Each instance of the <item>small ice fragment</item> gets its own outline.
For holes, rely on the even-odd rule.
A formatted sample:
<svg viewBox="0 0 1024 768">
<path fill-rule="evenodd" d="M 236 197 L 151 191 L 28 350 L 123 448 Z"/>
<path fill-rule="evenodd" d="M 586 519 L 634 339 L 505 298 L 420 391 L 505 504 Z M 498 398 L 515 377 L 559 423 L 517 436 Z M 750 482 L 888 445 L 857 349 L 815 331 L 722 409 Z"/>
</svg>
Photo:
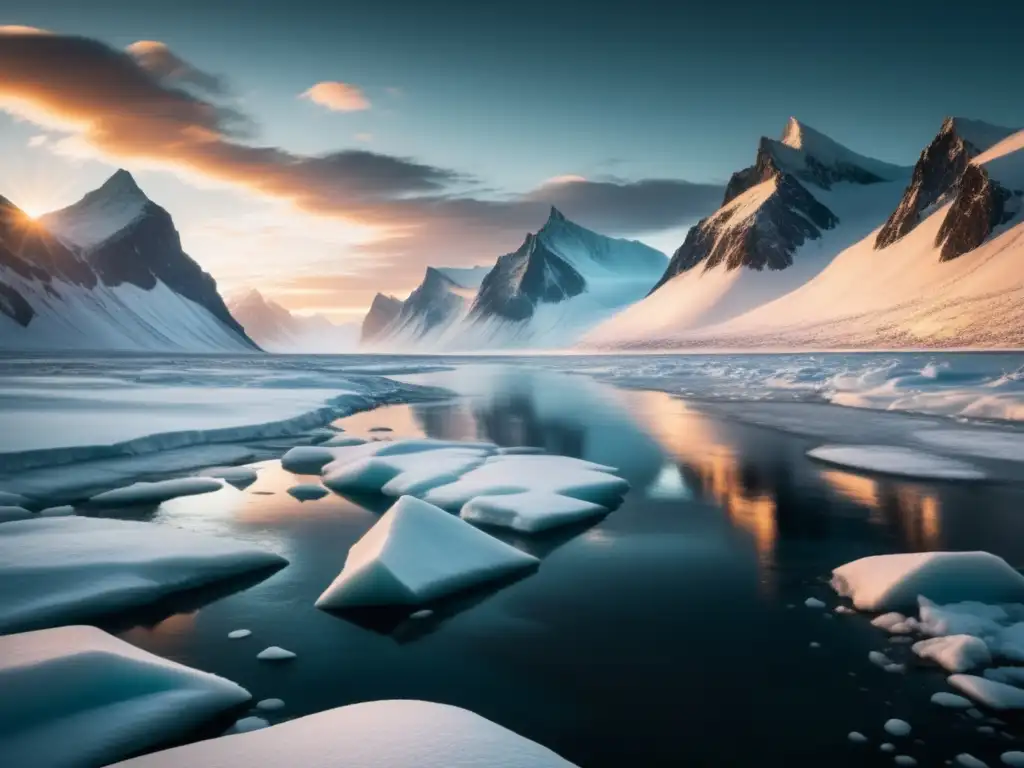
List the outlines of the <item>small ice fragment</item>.
<svg viewBox="0 0 1024 768">
<path fill-rule="evenodd" d="M 259 653 L 256 658 L 260 660 L 273 661 L 282 661 L 296 658 L 296 654 L 285 649 L 275 646 L 270 646 Z"/>
<path fill-rule="evenodd" d="M 992 726 L 986 725 L 978 726 L 976 730 L 981 733 L 988 735 L 994 735 L 996 730 Z"/>
<path fill-rule="evenodd" d="M 228 639 L 241 639 L 249 636 L 253 633 L 248 629 L 237 629 L 239 630 L 234 630 L 228 633 Z"/>
<path fill-rule="evenodd" d="M 1000 759 L 1005 764 L 1013 767 L 1014 768 L 1024 768 L 1024 752 L 1018 751 L 1009 751 L 1002 754 Z"/>
<path fill-rule="evenodd" d="M 805 606 L 809 608 L 818 609 L 826 608 L 826 604 L 822 601 L 818 599 L 813 597 L 808 597 L 804 602 Z"/>
<path fill-rule="evenodd" d="M 937 692 L 931 696 L 931 702 L 940 706 L 956 709 L 968 709 L 972 707 L 970 700 L 960 696 L 946 692 Z"/>
<path fill-rule="evenodd" d="M 901 674 L 905 672 L 906 668 L 905 664 L 899 663 L 891 663 L 884 666 L 883 668 L 886 672 L 893 673 L 897 673 Z"/>
<path fill-rule="evenodd" d="M 966 714 L 972 718 L 978 720 L 984 719 L 984 715 L 981 711 L 973 707 L 967 710 Z"/>
<path fill-rule="evenodd" d="M 858 743 L 865 743 L 869 740 L 867 738 L 864 734 L 855 731 L 848 734 L 848 738 L 851 742 Z"/>
<path fill-rule="evenodd" d="M 315 500 L 328 495 L 329 491 L 318 484 L 312 483 L 304 483 L 290 487 L 287 492 L 293 497 L 301 501 Z"/>
<path fill-rule="evenodd" d="M 433 611 L 430 609 L 422 609 L 410 614 L 409 618 L 417 620 L 424 619 L 429 617 L 433 615 Z"/>
<path fill-rule="evenodd" d="M 917 760 L 911 756 L 905 755 L 898 755 L 894 757 L 894 761 L 897 765 L 906 766 L 917 766 Z"/>
<path fill-rule="evenodd" d="M 853 614 L 857 612 L 850 607 L 843 605 L 839 605 L 835 607 L 834 612 L 837 614 L 845 615 L 846 614 Z"/>
<path fill-rule="evenodd" d="M 905 624 L 907 618 L 903 614 L 895 612 L 890 612 L 878 616 L 871 621 L 872 626 L 884 629 L 891 632 L 893 626 Z"/>
<path fill-rule="evenodd" d="M 890 753 L 895 751 L 895 746 L 891 743 L 884 743 L 880 745 L 880 750 L 884 752 L 890 752 Z"/>
<path fill-rule="evenodd" d="M 894 718 L 888 720 L 883 727 L 886 732 L 894 736 L 906 736 L 910 734 L 911 730 L 910 724 L 903 720 Z"/>
<path fill-rule="evenodd" d="M 891 659 L 884 653 L 879 651 L 871 651 L 868 655 L 869 660 L 874 664 L 881 667 L 885 667 L 893 663 Z"/>
<path fill-rule="evenodd" d="M 223 735 L 227 735 L 245 733 L 265 728 L 271 724 L 265 719 L 253 716 L 249 716 L 241 719 L 235 722 Z"/>
<path fill-rule="evenodd" d="M 819 642 L 813 641 L 809 643 L 809 647 L 814 648 L 820 648 L 821 646 Z"/>
<path fill-rule="evenodd" d="M 966 768 L 988 768 L 987 764 L 972 755 L 968 753 L 962 753 L 956 756 L 955 760 L 957 764 Z"/>
<path fill-rule="evenodd" d="M 285 705 L 285 703 L 282 699 L 276 698 L 267 698 L 256 703 L 256 708 L 262 711 L 274 711 L 282 709 Z"/>
</svg>

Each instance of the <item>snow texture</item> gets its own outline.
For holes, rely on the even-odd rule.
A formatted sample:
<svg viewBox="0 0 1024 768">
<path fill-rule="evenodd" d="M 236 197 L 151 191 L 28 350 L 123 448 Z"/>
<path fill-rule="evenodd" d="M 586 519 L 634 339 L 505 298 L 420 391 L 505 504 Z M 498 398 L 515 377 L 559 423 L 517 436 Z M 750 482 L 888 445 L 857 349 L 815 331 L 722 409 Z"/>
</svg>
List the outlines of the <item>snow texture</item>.
<svg viewBox="0 0 1024 768">
<path fill-rule="evenodd" d="M 148 504 L 156 505 L 176 497 L 214 492 L 221 489 L 223 485 L 220 481 L 211 477 L 197 477 L 195 478 L 179 478 L 154 482 L 138 482 L 126 487 L 115 489 L 97 494 L 90 499 L 90 504 L 106 506 L 124 506 Z"/>
<path fill-rule="evenodd" d="M 81 625 L 0 636 L 0 723 L 4 723 L 0 747 L 0 765 L 10 767 L 71 768 L 104 765 L 185 736 L 215 716 L 251 699 L 248 692 L 231 681 L 150 654 L 95 628 Z"/>
<path fill-rule="evenodd" d="M 325 609 L 381 605 L 418 605 L 462 590 L 536 567 L 539 560 L 496 539 L 431 504 L 407 496 L 399 499 L 349 551 L 343 570 L 316 602 L 317 607 Z"/>
<path fill-rule="evenodd" d="M 940 603 L 968 600 L 977 600 L 989 603 L 1024 602 L 1024 577 L 1000 558 L 988 552 L 927 552 L 871 556 L 848 563 L 833 571 L 832 586 L 840 596 L 851 598 L 856 608 L 868 611 L 880 611 L 906 609 L 917 604 L 919 594 Z"/>
<path fill-rule="evenodd" d="M 19 588 L 0 590 L 0 632 L 56 625 L 140 606 L 177 592 L 248 572 L 285 563 L 282 557 L 249 544 L 152 523 L 72 516 L 34 519 L 0 525 L 0 577 Z"/>
<path fill-rule="evenodd" d="M 541 532 L 552 528 L 606 515 L 609 510 L 599 505 L 544 491 L 532 491 L 494 496 L 476 496 L 462 507 L 460 517 L 469 522 L 509 528 L 526 533 Z"/>
<path fill-rule="evenodd" d="M 367 768 L 573 768 L 571 764 L 546 748 L 466 710 L 443 704 L 410 700 L 365 702 L 317 713 L 248 734 L 204 741 L 118 763 L 114 768 L 178 768 L 182 766 L 268 768 Z"/>
<path fill-rule="evenodd" d="M 848 468 L 908 477 L 954 480 L 979 480 L 985 477 L 985 473 L 965 462 L 933 455 L 907 448 L 876 445 L 847 446 L 843 445 L 825 445 L 806 452 L 809 457 L 828 463 Z"/>
</svg>

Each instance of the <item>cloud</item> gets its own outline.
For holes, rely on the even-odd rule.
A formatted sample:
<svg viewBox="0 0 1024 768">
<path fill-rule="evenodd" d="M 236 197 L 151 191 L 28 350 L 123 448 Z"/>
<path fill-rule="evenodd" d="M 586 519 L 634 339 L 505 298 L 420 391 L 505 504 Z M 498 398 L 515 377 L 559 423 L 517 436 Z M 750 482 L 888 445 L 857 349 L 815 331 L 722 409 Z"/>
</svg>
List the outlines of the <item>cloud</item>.
<svg viewBox="0 0 1024 768">
<path fill-rule="evenodd" d="M 219 77 L 203 71 L 186 62 L 171 51 L 166 44 L 156 41 L 138 41 L 128 46 L 126 50 L 138 63 L 141 67 L 149 72 L 162 83 L 173 86 L 191 86 L 212 95 L 224 95 L 228 92 L 224 81 Z"/>
<path fill-rule="evenodd" d="M 354 137 L 357 141 L 368 143 L 372 141 L 374 137 L 372 133 L 364 132 L 355 134 Z"/>
<path fill-rule="evenodd" d="M 62 134 L 49 142 L 50 150 L 75 157 L 98 156 L 129 167 L 155 166 L 239 187 L 267 199 L 287 202 L 299 210 L 374 228 L 377 240 L 344 247 L 352 294 L 367 304 L 377 285 L 399 292 L 415 287 L 428 263 L 447 263 L 455 266 L 485 263 L 518 246 L 526 231 L 535 231 L 545 220 L 549 205 L 556 205 L 569 217 L 606 234 L 631 236 L 689 224 L 716 208 L 723 192 L 719 187 L 666 179 L 638 180 L 555 177 L 527 194 L 502 196 L 483 190 L 469 175 L 413 159 L 351 148 L 319 155 L 304 155 L 255 142 L 256 123 L 232 103 L 223 80 L 186 62 L 160 42 L 144 41 L 121 51 L 89 38 L 0 30 L 0 108 Z"/>
<path fill-rule="evenodd" d="M 48 136 L 44 134 L 38 134 L 30 137 L 27 143 L 29 147 L 40 147 L 46 144 L 48 140 Z"/>
<path fill-rule="evenodd" d="M 302 94 L 301 97 L 308 99 L 321 106 L 333 111 L 360 111 L 370 109 L 371 105 L 369 101 L 360 89 L 356 86 L 336 81 L 317 83 Z"/>
</svg>

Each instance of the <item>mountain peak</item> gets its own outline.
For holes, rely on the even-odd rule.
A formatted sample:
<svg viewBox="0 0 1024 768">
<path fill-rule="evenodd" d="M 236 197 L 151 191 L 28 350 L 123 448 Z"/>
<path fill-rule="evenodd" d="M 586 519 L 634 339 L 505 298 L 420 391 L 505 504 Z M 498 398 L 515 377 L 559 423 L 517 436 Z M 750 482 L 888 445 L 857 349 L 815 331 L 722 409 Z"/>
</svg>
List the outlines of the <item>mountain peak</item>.
<svg viewBox="0 0 1024 768">
<path fill-rule="evenodd" d="M 973 150 L 972 154 L 977 154 L 985 151 L 1017 132 L 1019 128 L 1010 128 L 968 118 L 954 116 L 945 118 L 940 131 L 940 135 L 953 132 L 964 141 L 972 145 Z"/>
<path fill-rule="evenodd" d="M 128 171 L 119 169 L 100 186 L 72 205 L 44 216 L 42 220 L 46 227 L 59 236 L 83 248 L 91 248 L 105 241 L 138 219 L 151 203 Z"/>
<path fill-rule="evenodd" d="M 547 222 L 562 222 L 567 221 L 565 217 L 555 206 L 551 206 Z"/>
<path fill-rule="evenodd" d="M 114 173 L 95 191 L 103 191 L 114 194 L 135 194 L 146 197 L 140 188 L 131 173 L 124 169 L 119 169 Z"/>
</svg>

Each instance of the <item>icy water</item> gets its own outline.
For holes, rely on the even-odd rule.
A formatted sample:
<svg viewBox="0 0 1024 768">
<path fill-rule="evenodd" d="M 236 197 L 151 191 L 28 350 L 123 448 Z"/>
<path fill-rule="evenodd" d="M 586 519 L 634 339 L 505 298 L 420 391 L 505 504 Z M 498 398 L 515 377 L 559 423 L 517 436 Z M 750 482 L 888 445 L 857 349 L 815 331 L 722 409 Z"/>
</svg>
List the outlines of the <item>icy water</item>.
<svg viewBox="0 0 1024 768">
<path fill-rule="evenodd" d="M 174 500 L 155 510 L 122 510 L 118 514 L 256 541 L 287 556 L 290 565 L 260 581 L 231 584 L 106 624 L 129 641 L 161 655 L 234 679 L 259 698 L 282 698 L 285 709 L 261 715 L 274 722 L 373 698 L 418 698 L 463 706 L 545 745 L 585 768 L 620 766 L 893 765 L 878 745 L 889 740 L 924 765 L 938 765 L 966 751 L 996 766 L 1001 752 L 1019 747 L 1024 727 L 1000 723 L 992 736 L 976 730 L 982 721 L 928 703 L 931 693 L 947 689 L 942 672 L 923 665 L 862 616 L 836 616 L 827 574 L 841 563 L 869 554 L 930 549 L 986 549 L 1024 566 L 1024 478 L 1017 463 L 971 459 L 992 470 L 999 481 L 967 484 L 900 481 L 818 465 L 803 454 L 822 441 L 808 432 L 845 426 L 889 439 L 935 423 L 917 417 L 797 403 L 785 416 L 799 434 L 749 424 L 720 404 L 687 402 L 660 392 L 616 388 L 585 377 L 509 362 L 407 377 L 406 381 L 450 387 L 460 396 L 439 402 L 389 406 L 339 420 L 349 433 L 371 438 L 426 436 L 534 446 L 619 467 L 633 487 L 620 507 L 598 524 L 538 538 L 503 537 L 543 559 L 539 571 L 518 581 L 434 605 L 434 615 L 421 620 L 389 615 L 338 616 L 316 610 L 312 603 L 342 568 L 348 548 L 376 521 L 384 506 L 379 499 L 347 499 L 334 495 L 306 503 L 289 497 L 287 488 L 312 479 L 287 473 L 276 461 L 260 463 L 259 480 L 248 488 Z M 872 649 L 909 663 L 907 674 L 889 674 L 867 660 Z M 272 644 L 298 653 L 296 660 L 277 665 L 256 661 L 255 654 Z M 915 728 L 910 738 L 885 737 L 881 726 L 891 716 L 907 720 Z M 848 742 L 850 730 L 868 735 L 868 745 Z M 826 611 L 805 607 L 808 596 L 827 602 Z M 228 640 L 228 631 L 252 629 L 248 639 Z"/>
</svg>

